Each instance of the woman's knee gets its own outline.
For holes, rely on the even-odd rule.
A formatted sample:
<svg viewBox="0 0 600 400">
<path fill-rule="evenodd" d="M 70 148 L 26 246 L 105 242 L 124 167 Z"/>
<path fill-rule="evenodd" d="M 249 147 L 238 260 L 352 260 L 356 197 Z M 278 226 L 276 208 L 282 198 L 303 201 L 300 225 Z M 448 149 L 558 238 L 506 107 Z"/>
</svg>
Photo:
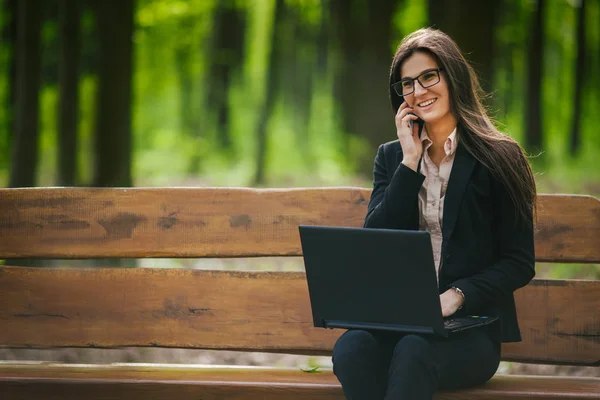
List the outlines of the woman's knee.
<svg viewBox="0 0 600 400">
<path fill-rule="evenodd" d="M 333 349 L 333 354 L 332 358 L 334 363 L 359 357 L 365 357 L 371 355 L 375 355 L 378 351 L 378 344 L 376 339 L 370 332 L 362 330 L 349 330 L 342 335 L 337 341 Z"/>
<path fill-rule="evenodd" d="M 432 357 L 433 355 L 430 342 L 428 342 L 424 337 L 417 335 L 411 334 L 405 336 L 394 346 L 393 359 L 397 361 L 402 360 L 407 362 L 422 361 L 432 361 Z"/>
</svg>

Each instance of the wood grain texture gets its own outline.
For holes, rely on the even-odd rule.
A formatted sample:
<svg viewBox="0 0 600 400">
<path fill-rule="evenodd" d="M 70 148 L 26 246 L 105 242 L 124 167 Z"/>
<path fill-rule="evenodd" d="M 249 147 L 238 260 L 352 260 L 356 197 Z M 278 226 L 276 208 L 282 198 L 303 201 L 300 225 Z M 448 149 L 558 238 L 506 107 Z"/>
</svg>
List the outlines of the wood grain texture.
<svg viewBox="0 0 600 400">
<path fill-rule="evenodd" d="M 560 262 L 600 263 L 600 200 L 591 196 L 557 195 L 539 195 L 538 212 L 536 226 L 535 245 L 537 261 Z"/>
<path fill-rule="evenodd" d="M 285 189 L 201 188 L 110 189 L 93 188 L 27 188 L 23 189 L 0 189 L 0 258 L 67 258 L 224 257 L 285 256 L 301 255 L 297 225 L 362 226 L 370 193 L 370 189 L 354 188 Z M 536 258 L 541 261 L 600 263 L 600 200 L 589 196 L 540 195 L 536 240 Z"/>
<path fill-rule="evenodd" d="M 502 350 L 503 359 L 513 361 L 529 361 L 534 360 L 540 363 L 561 363 L 569 364 L 575 354 L 589 365 L 600 366 L 600 281 L 564 280 L 533 280 L 529 285 L 515 293 L 519 323 L 523 341 L 518 343 L 504 343 Z"/>
<path fill-rule="evenodd" d="M 300 370 L 260 368 L 219 368 L 163 366 L 99 366 L 83 365 L 73 366 L 56 364 L 44 365 L 0 365 L 0 391 L 10 399 L 22 398 L 67 399 L 137 399 L 170 400 L 174 398 L 182 400 L 200 398 L 205 400 L 230 399 L 327 399 L 344 400 L 341 388 L 331 370 L 325 370 L 319 373 L 305 373 Z M 526 377 L 498 375 L 483 386 L 457 392 L 441 392 L 436 395 L 435 400 L 498 399 L 526 399 L 530 400 L 553 399 L 600 399 L 600 379 L 593 378 L 545 377 Z"/>
<path fill-rule="evenodd" d="M 308 291 L 304 273 L 270 272 L 209 271 L 172 269 L 68 269 L 5 267 L 0 269 L 0 347 L 99 347 L 146 346 L 263 351 L 309 354 L 330 354 L 333 345 L 342 330 L 327 330 L 313 327 Z M 519 319 L 524 341 L 517 344 L 507 344 L 503 349 L 503 359 L 518 361 L 600 366 L 600 281 L 568 281 L 538 280 L 517 292 Z"/>
<path fill-rule="evenodd" d="M 194 189 L 179 188 L 159 189 L 10 189 L 0 190 L 0 258 L 39 257 L 56 258 L 131 257 L 244 257 L 300 254 L 298 228 L 299 224 L 320 225 L 362 226 L 369 192 L 361 189 L 287 189 L 283 190 L 225 189 L 208 188 Z"/>
</svg>

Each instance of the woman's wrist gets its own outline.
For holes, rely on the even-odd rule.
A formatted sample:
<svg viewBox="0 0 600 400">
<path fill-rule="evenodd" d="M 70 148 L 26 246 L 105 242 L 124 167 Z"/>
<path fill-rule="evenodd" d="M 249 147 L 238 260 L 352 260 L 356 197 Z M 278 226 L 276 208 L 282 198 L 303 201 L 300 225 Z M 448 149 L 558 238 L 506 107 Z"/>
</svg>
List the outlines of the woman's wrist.
<svg viewBox="0 0 600 400">
<path fill-rule="evenodd" d="M 416 172 L 418 168 L 418 158 L 412 157 L 404 157 L 402 161 L 402 164 L 414 171 Z"/>
<path fill-rule="evenodd" d="M 459 305 L 458 309 L 459 309 L 463 308 L 464 303 L 466 299 L 466 297 L 463 291 L 459 288 L 455 286 L 454 286 L 450 288 L 453 289 L 457 295 L 457 300 L 458 298 Z"/>
</svg>

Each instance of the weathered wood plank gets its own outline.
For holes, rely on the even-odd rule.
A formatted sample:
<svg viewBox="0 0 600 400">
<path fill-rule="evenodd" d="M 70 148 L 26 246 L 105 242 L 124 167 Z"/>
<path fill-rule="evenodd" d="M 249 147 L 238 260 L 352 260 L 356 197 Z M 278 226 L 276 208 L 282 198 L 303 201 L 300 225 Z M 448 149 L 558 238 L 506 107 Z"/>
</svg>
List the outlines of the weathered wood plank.
<svg viewBox="0 0 600 400">
<path fill-rule="evenodd" d="M 591 196 L 557 195 L 539 195 L 538 212 L 536 226 L 535 245 L 537 261 L 560 262 L 600 263 L 600 200 Z"/>
<path fill-rule="evenodd" d="M 4 267 L 0 270 L 0 347 L 95 347 L 148 346 L 284 352 L 308 354 L 329 354 L 336 339 L 343 331 L 313 328 L 307 287 L 304 273 L 266 272 L 210 271 L 171 269 L 67 269 Z M 504 345 L 503 356 L 506 360 L 581 365 L 600 365 L 600 281 L 557 281 L 539 280 L 516 293 L 524 342 Z"/>
<path fill-rule="evenodd" d="M 362 224 L 369 192 L 361 189 L 287 189 L 283 190 L 221 189 L 188 189 L 182 188 L 160 189 L 50 189 L 0 189 L 0 258 L 39 257 L 53 258 L 134 257 L 218 257 L 288 255 L 300 255 L 298 229 L 298 224 L 357 226 Z"/>
<path fill-rule="evenodd" d="M 156 400 L 167 399 L 248 399 L 344 399 L 339 383 L 329 369 L 318 373 L 306 373 L 299 370 L 285 369 L 278 370 L 266 368 L 204 368 L 165 366 L 151 367 L 137 366 L 47 365 L 0 365 L 0 391 L 9 398 L 80 399 L 132 399 L 151 398 Z M 436 395 L 436 400 L 497 399 L 523 399 L 536 400 L 552 398 L 571 399 L 600 399 L 600 379 L 594 378 L 547 377 L 526 377 L 498 375 L 483 386 L 457 392 L 443 392 Z"/>
<path fill-rule="evenodd" d="M 0 189 L 0 258 L 93 258 L 114 257 L 133 258 L 156 257 L 221 257 L 296 256 L 301 254 L 297 225 L 362 226 L 371 190 L 358 188 L 291 189 L 198 188 L 112 189 L 88 188 L 30 188 L 26 189 Z M 588 196 L 540 195 L 536 242 L 536 258 L 541 261 L 600 263 L 600 200 Z"/>
<path fill-rule="evenodd" d="M 576 357 L 590 365 L 600 366 L 600 281 L 562 280 L 533 280 L 529 285 L 515 293 L 519 322 L 523 341 L 518 343 L 504 343 L 502 350 L 503 359 L 513 361 L 537 361 L 541 363 L 561 363 L 570 364 L 570 360 Z"/>
</svg>

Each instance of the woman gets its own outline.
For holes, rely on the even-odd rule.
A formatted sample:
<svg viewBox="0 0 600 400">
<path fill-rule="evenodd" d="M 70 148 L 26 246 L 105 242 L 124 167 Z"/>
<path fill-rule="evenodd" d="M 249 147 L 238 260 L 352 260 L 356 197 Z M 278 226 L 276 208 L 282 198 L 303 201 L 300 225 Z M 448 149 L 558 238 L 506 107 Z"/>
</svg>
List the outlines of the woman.
<svg viewBox="0 0 600 400">
<path fill-rule="evenodd" d="M 390 94 L 399 139 L 380 146 L 375 159 L 373 189 L 364 226 L 368 228 L 427 230 L 431 236 L 443 316 L 488 315 L 500 317 L 500 323 L 483 328 L 474 328 L 444 339 L 426 335 L 402 334 L 357 330 L 346 331 L 338 340 L 333 351 L 334 370 L 348 399 L 432 399 L 436 390 L 465 388 L 484 383 L 493 376 L 499 364 L 501 343 L 520 341 L 513 291 L 528 283 L 534 276 L 533 220 L 536 191 L 532 171 L 520 146 L 495 128 L 481 103 L 481 89 L 475 74 L 452 39 L 438 30 L 422 29 L 406 36 L 397 50 L 390 70 Z M 390 307 L 410 307 L 410 304 L 390 304 Z"/>
</svg>

